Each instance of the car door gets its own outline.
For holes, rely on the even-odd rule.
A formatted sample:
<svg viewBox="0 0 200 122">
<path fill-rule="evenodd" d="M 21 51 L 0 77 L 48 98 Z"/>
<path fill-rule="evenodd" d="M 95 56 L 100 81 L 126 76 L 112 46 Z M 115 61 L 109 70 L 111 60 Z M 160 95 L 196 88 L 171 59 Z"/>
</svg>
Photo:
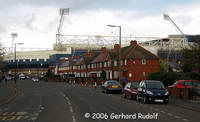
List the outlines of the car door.
<svg viewBox="0 0 200 122">
<path fill-rule="evenodd" d="M 127 94 L 129 94 L 130 90 L 130 85 L 132 84 L 128 83 L 125 87 L 124 89 L 124 93 Z"/>
</svg>

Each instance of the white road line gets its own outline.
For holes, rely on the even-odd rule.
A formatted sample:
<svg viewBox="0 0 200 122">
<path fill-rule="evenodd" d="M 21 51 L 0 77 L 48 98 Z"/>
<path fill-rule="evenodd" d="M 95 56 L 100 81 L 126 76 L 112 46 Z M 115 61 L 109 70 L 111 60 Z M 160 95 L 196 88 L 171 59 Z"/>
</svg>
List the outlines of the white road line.
<svg viewBox="0 0 200 122">
<path fill-rule="evenodd" d="M 67 97 L 64 98 L 67 100 L 69 100 L 69 98 Z"/>
<path fill-rule="evenodd" d="M 69 100 L 68 102 L 67 102 L 70 107 L 71 105 L 70 101 Z"/>
<path fill-rule="evenodd" d="M 22 117 L 23 116 L 19 116 L 14 120 L 20 120 Z"/>
<path fill-rule="evenodd" d="M 167 113 L 165 111 L 161 111 L 161 113 Z"/>
<path fill-rule="evenodd" d="M 37 117 L 31 117 L 31 118 L 29 119 L 33 121 L 37 119 Z"/>
<path fill-rule="evenodd" d="M 15 115 L 16 112 L 12 112 L 7 115 Z"/>
<path fill-rule="evenodd" d="M 185 121 L 189 121 L 190 120 L 184 119 L 181 120 Z"/>
<path fill-rule="evenodd" d="M 76 122 L 75 116 L 72 116 L 73 122 Z"/>
<path fill-rule="evenodd" d="M 69 109 L 70 107 L 70 112 L 73 113 L 73 109 L 70 105 Z"/>
<path fill-rule="evenodd" d="M 28 113 L 26 112 L 18 112 L 14 115 L 22 115 L 22 116 Z"/>
<path fill-rule="evenodd" d="M 173 114 L 172 113 L 168 113 L 169 116 L 173 116 Z"/>
<path fill-rule="evenodd" d="M 179 119 L 180 117 L 179 116 L 175 116 L 175 118 Z"/>
</svg>

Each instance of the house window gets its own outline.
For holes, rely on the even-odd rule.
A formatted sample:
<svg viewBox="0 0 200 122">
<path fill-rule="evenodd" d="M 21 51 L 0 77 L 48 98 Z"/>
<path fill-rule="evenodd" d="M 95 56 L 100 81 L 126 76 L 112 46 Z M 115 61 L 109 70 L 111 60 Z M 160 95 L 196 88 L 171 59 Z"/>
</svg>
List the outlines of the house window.
<svg viewBox="0 0 200 122">
<path fill-rule="evenodd" d="M 107 63 L 108 62 L 104 62 L 104 67 L 106 67 Z"/>
<path fill-rule="evenodd" d="M 142 59 L 142 64 L 146 64 L 146 59 Z"/>
<path fill-rule="evenodd" d="M 120 60 L 120 66 L 123 66 L 123 60 Z"/>
<path fill-rule="evenodd" d="M 88 69 L 90 69 L 90 65 L 91 64 L 87 65 Z"/>
<path fill-rule="evenodd" d="M 100 63 L 100 68 L 102 68 L 102 63 Z"/>
<path fill-rule="evenodd" d="M 124 60 L 124 65 L 127 65 L 127 59 Z"/>
<path fill-rule="evenodd" d="M 117 60 L 114 61 L 114 66 L 117 66 Z"/>
<path fill-rule="evenodd" d="M 108 67 L 111 67 L 111 61 L 108 61 Z"/>
<path fill-rule="evenodd" d="M 147 75 L 145 74 L 147 73 L 143 72 L 143 76 Z"/>
</svg>

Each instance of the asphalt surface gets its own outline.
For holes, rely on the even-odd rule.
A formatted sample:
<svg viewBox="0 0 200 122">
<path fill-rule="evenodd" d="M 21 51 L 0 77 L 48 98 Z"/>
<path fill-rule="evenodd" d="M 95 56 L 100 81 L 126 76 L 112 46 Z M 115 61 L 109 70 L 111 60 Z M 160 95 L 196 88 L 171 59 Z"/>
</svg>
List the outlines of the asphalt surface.
<svg viewBox="0 0 200 122">
<path fill-rule="evenodd" d="M 160 104 L 147 104 L 139 103 L 133 100 L 128 100 L 123 98 L 122 95 L 116 94 L 107 94 L 101 93 L 100 89 L 91 88 L 87 86 L 75 85 L 63 83 L 47 82 L 33 83 L 27 80 L 28 81 L 18 81 L 17 85 L 19 89 L 17 98 L 6 105 L 0 107 L 0 122 L 6 121 L 13 122 L 125 122 L 146 122 L 150 121 L 155 122 L 195 122 L 199 121 L 200 117 L 200 113 L 175 106 L 170 103 L 168 105 Z"/>
</svg>

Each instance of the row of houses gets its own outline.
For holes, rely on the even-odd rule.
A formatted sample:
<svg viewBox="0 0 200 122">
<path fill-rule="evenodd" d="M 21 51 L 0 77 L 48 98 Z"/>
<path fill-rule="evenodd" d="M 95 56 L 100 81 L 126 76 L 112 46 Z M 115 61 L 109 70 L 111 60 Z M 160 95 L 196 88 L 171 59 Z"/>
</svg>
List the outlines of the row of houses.
<svg viewBox="0 0 200 122">
<path fill-rule="evenodd" d="M 131 41 L 129 46 L 123 47 L 121 48 L 119 44 L 115 44 L 113 48 L 114 49 L 107 49 L 103 46 L 99 52 L 95 52 L 91 51 L 87 53 L 86 53 L 80 57 L 75 57 L 73 56 L 69 58 L 65 59 L 61 59 L 58 67 L 56 67 L 56 72 L 61 75 L 66 74 L 73 74 L 77 77 L 83 77 L 81 78 L 89 77 L 98 78 L 102 77 L 103 73 L 106 79 L 123 79 L 129 81 L 139 81 L 143 80 L 148 79 L 148 76 L 152 73 L 161 71 L 160 70 L 160 65 L 159 58 L 155 55 L 150 52 L 139 45 L 138 46 L 137 41 Z"/>
</svg>

